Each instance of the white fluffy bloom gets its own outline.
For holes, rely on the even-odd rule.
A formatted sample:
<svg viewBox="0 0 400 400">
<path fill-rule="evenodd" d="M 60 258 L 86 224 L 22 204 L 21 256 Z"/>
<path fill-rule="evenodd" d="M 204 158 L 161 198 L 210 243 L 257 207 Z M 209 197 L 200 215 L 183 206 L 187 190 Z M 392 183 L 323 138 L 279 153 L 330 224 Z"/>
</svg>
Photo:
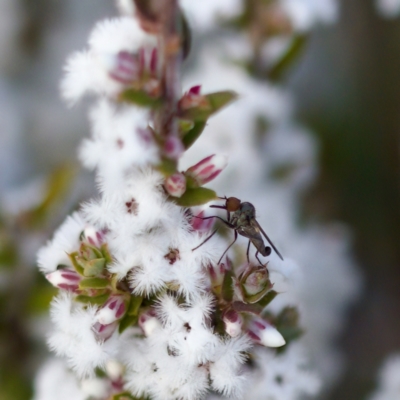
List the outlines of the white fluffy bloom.
<svg viewBox="0 0 400 400">
<path fill-rule="evenodd" d="M 97 322 L 95 318 L 97 309 L 96 307 L 86 307 L 74 301 L 69 293 L 64 292 L 59 294 L 52 302 L 50 311 L 54 329 L 50 334 L 48 340 L 49 347 L 58 355 L 66 358 L 68 366 L 74 370 L 79 377 L 93 376 L 96 367 L 104 368 L 108 359 L 114 359 L 118 351 L 118 343 L 112 337 L 105 342 L 97 340 L 92 329 L 93 325 Z"/>
<path fill-rule="evenodd" d="M 58 265 L 64 265 L 72 267 L 72 264 L 67 254 L 77 250 L 79 246 L 79 239 L 80 233 L 84 230 L 86 225 L 80 213 L 76 212 L 68 217 L 55 233 L 53 239 L 38 251 L 37 261 L 38 265 L 42 272 L 47 273 L 55 271 Z"/>
<path fill-rule="evenodd" d="M 400 13 L 400 1 L 398 0 L 376 0 L 376 7 L 377 9 L 384 17 L 391 18 L 397 17 Z"/>
<path fill-rule="evenodd" d="M 90 116 L 92 124 L 92 137 L 83 141 L 79 153 L 80 158 L 84 166 L 90 169 L 98 168 L 98 176 L 104 189 L 111 193 L 117 188 L 124 185 L 125 175 L 128 170 L 135 166 L 150 164 L 157 162 L 157 149 L 151 138 L 146 136 L 148 127 L 149 111 L 131 106 L 118 106 L 103 98 L 92 110 Z"/>
<path fill-rule="evenodd" d="M 303 353 L 305 351 L 298 345 L 292 344 L 283 354 L 276 354 L 268 349 L 263 349 L 259 348 L 255 353 L 255 361 L 257 368 L 249 377 L 250 381 L 246 394 L 246 398 L 250 398 L 256 400 L 279 400 L 283 399 L 288 400 L 297 400 L 303 395 L 316 395 L 320 388 L 320 381 L 316 375 L 308 369 L 306 360 Z"/>
<path fill-rule="evenodd" d="M 379 373 L 379 377 L 378 386 L 374 393 L 369 397 L 369 400 L 396 400 L 400 398 L 400 354 L 393 354 L 386 359 Z"/>
<path fill-rule="evenodd" d="M 122 88 L 122 84 L 109 77 L 109 70 L 110 64 L 119 51 L 137 52 L 140 47 L 153 47 L 157 44 L 154 36 L 147 34 L 140 28 L 138 23 L 135 19 L 128 17 L 120 17 L 99 22 L 93 30 L 88 40 L 89 48 L 85 51 L 74 53 L 68 60 L 65 68 L 66 74 L 61 85 L 62 93 L 65 99 L 73 103 L 88 92 L 99 94 L 106 94 L 112 96 L 116 95 Z"/>
<path fill-rule="evenodd" d="M 180 306 L 170 297 L 164 296 L 160 301 L 156 311 L 163 323 L 148 338 L 141 342 L 137 341 L 125 355 L 128 364 L 127 387 L 136 395 L 147 393 L 155 399 L 171 400 L 178 399 L 190 400 L 200 398 L 205 394 L 209 386 L 208 374 L 210 374 L 213 389 L 233 398 L 240 394 L 244 380 L 240 373 L 241 367 L 245 360 L 243 353 L 249 350 L 249 341 L 245 338 L 238 338 L 225 341 L 213 333 L 212 329 L 208 327 L 208 317 L 213 303 L 209 296 L 199 297 L 195 303 Z"/>
<path fill-rule="evenodd" d="M 34 384 L 34 393 L 33 400 L 53 400 L 56 398 L 59 400 L 85 400 L 87 396 L 79 389 L 79 382 L 74 374 L 67 369 L 63 361 L 56 359 L 50 359 L 42 366 L 36 376 Z"/>
</svg>

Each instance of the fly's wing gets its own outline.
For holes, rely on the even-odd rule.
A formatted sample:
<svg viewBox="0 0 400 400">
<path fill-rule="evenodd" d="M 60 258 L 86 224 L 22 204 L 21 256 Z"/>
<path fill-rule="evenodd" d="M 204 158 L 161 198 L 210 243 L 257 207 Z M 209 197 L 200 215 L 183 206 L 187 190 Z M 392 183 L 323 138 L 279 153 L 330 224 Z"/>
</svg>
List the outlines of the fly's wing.
<svg viewBox="0 0 400 400">
<path fill-rule="evenodd" d="M 262 233 L 268 242 L 282 261 L 284 260 L 281 254 L 280 253 L 269 238 L 258 222 L 254 219 L 251 221 L 251 225 L 254 225 L 252 226 L 257 227 L 257 230 Z"/>
<path fill-rule="evenodd" d="M 249 239 L 252 243 L 262 255 L 266 256 L 265 245 L 263 240 L 259 229 L 258 226 L 253 226 L 250 222 L 250 225 L 246 225 L 242 226 L 237 230 L 239 234 Z"/>
</svg>

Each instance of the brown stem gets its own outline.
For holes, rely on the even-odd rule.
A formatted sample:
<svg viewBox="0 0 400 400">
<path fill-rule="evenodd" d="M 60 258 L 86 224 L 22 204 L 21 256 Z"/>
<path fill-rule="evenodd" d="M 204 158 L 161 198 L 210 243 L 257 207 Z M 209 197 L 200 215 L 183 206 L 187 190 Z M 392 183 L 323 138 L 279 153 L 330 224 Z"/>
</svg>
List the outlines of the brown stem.
<svg viewBox="0 0 400 400">
<path fill-rule="evenodd" d="M 179 29 L 179 8 L 177 0 L 167 0 L 164 10 L 161 30 L 159 38 L 160 47 L 160 52 L 163 60 L 161 82 L 161 86 L 164 99 L 164 104 L 160 111 L 157 119 L 158 124 L 157 129 L 162 137 L 178 134 L 177 127 L 177 121 L 175 117 L 177 104 L 181 92 L 180 81 L 180 77 L 182 57 Z"/>
</svg>

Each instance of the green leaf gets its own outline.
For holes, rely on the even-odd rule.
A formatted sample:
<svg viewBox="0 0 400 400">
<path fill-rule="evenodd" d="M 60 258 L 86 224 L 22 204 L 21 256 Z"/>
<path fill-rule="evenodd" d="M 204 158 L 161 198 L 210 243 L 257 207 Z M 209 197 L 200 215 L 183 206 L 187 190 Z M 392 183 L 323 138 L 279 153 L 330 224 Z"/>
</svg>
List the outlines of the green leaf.
<svg viewBox="0 0 400 400">
<path fill-rule="evenodd" d="M 78 262 L 77 258 L 79 257 L 78 252 L 72 252 L 74 253 L 69 253 L 68 256 L 70 259 L 74 268 L 75 268 L 76 272 L 80 274 L 80 275 L 84 275 L 84 268 Z"/>
<path fill-rule="evenodd" d="M 131 394 L 128 392 L 125 392 L 121 393 L 113 395 L 112 400 L 146 400 L 146 398 L 140 397 L 136 397 Z"/>
<path fill-rule="evenodd" d="M 221 290 L 222 296 L 223 299 L 228 302 L 232 301 L 234 293 L 233 282 L 233 272 L 229 270 L 225 273 L 224 277 Z"/>
<path fill-rule="evenodd" d="M 127 314 L 133 316 L 137 316 L 141 305 L 143 301 L 143 298 L 139 296 L 131 296 L 130 302 L 129 305 L 127 312 Z"/>
<path fill-rule="evenodd" d="M 271 285 L 269 284 L 261 291 L 253 295 L 249 295 L 245 294 L 244 298 L 247 303 L 252 304 L 257 303 L 264 298 L 271 289 Z"/>
<path fill-rule="evenodd" d="M 278 295 L 278 292 L 272 290 L 268 292 L 257 304 L 264 308 L 269 304 L 271 303 L 274 298 Z"/>
<path fill-rule="evenodd" d="M 75 298 L 76 301 L 87 304 L 99 305 L 103 305 L 108 299 L 110 295 L 110 293 L 106 293 L 99 295 L 95 296 L 79 295 Z"/>
<path fill-rule="evenodd" d="M 273 81 L 277 81 L 282 78 L 287 69 L 292 65 L 294 61 L 303 51 L 307 42 L 307 35 L 299 35 L 294 37 L 291 44 L 287 50 L 281 58 L 277 61 L 273 67 L 269 69 L 268 74 L 268 78 Z"/>
<path fill-rule="evenodd" d="M 260 315 L 260 311 L 261 311 L 259 306 L 254 304 L 246 304 L 242 302 L 238 301 L 236 301 L 232 303 L 232 307 L 235 311 L 255 315 Z"/>
<path fill-rule="evenodd" d="M 237 98 L 237 94 L 232 91 L 222 91 L 209 94 L 203 96 L 205 100 L 205 104 L 195 107 L 193 107 L 180 111 L 179 116 L 183 119 L 205 122 L 209 117 L 217 112 L 225 106 L 232 101 Z"/>
<path fill-rule="evenodd" d="M 103 258 L 97 258 L 99 259 L 94 259 L 87 261 L 84 262 L 84 276 L 91 277 L 100 275 L 103 271 L 105 266 L 105 259 Z"/>
<path fill-rule="evenodd" d="M 104 289 L 108 287 L 110 283 L 108 279 L 104 278 L 89 278 L 85 279 L 82 279 L 79 283 L 79 288 L 82 289 Z"/>
<path fill-rule="evenodd" d="M 140 90 L 128 89 L 124 91 L 119 95 L 120 100 L 143 107 L 158 108 L 162 103 L 161 98 L 156 98 L 149 95 L 145 92 Z"/>
<path fill-rule="evenodd" d="M 198 188 L 193 188 L 187 189 L 185 193 L 179 198 L 173 197 L 171 196 L 172 200 L 173 198 L 177 204 L 183 207 L 189 207 L 201 205 L 205 204 L 213 200 L 218 198 L 216 192 L 210 189 L 200 187 Z"/>
<path fill-rule="evenodd" d="M 216 113 L 217 112 L 229 103 L 237 99 L 237 97 L 238 97 L 236 93 L 232 91 L 220 91 L 222 92 L 217 92 L 209 94 L 205 96 L 209 102 L 212 110 L 212 114 Z"/>
<path fill-rule="evenodd" d="M 186 149 L 190 148 L 194 143 L 200 136 L 202 132 L 203 132 L 206 125 L 206 121 L 196 121 L 194 124 L 193 128 L 188 131 L 183 137 L 182 142 L 185 148 Z"/>
<path fill-rule="evenodd" d="M 163 158 L 160 164 L 156 166 L 157 170 L 161 173 L 166 177 L 173 175 L 177 170 L 177 162 L 174 160 L 166 158 Z"/>
<path fill-rule="evenodd" d="M 129 315 L 127 314 L 120 320 L 119 325 L 119 333 L 121 333 L 131 326 L 136 324 L 138 320 L 138 316 L 136 315 Z"/>
<path fill-rule="evenodd" d="M 194 126 L 194 122 L 190 120 L 179 119 L 178 122 L 178 129 L 181 137 L 184 137 Z"/>
</svg>

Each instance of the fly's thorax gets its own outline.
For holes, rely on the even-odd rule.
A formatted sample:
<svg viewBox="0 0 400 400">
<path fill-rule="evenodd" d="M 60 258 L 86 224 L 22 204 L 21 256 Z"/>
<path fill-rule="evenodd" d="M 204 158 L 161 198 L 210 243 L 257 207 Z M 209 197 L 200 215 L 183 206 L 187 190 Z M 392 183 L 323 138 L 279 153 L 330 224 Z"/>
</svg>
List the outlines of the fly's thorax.
<svg viewBox="0 0 400 400">
<path fill-rule="evenodd" d="M 241 205 L 240 210 L 237 211 L 243 216 L 244 216 L 249 220 L 256 217 L 256 212 L 255 208 L 251 203 L 247 202 L 242 202 Z"/>
</svg>

